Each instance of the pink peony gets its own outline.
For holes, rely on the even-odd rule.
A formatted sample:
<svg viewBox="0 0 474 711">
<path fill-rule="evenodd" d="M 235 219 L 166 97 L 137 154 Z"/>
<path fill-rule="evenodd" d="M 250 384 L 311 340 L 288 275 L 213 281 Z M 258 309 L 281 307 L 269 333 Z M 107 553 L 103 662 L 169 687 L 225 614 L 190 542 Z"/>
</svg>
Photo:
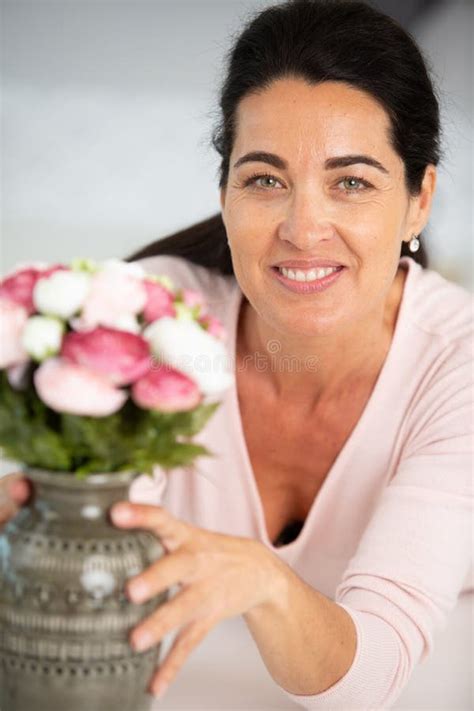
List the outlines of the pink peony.
<svg viewBox="0 0 474 711">
<path fill-rule="evenodd" d="M 198 307 L 198 313 L 201 317 L 207 314 L 208 308 L 207 303 L 204 298 L 202 294 L 198 291 L 191 289 L 181 289 L 181 297 L 185 305 L 191 308 Z"/>
<path fill-rule="evenodd" d="M 39 279 L 50 275 L 56 271 L 67 268 L 62 265 L 55 265 L 44 269 L 40 269 L 36 267 L 28 267 L 17 270 L 0 282 L 0 296 L 5 297 L 18 304 L 24 307 L 29 315 L 36 311 L 33 301 L 33 290 L 36 284 Z"/>
<path fill-rule="evenodd" d="M 184 374 L 164 364 L 157 364 L 132 385 L 132 398 L 138 406 L 148 409 L 154 409 L 164 412 L 172 412 L 192 409 L 198 405 L 201 399 L 201 394 L 196 384 Z"/>
<path fill-rule="evenodd" d="M 148 280 L 143 281 L 146 290 L 147 298 L 146 304 L 143 313 L 146 322 L 150 323 L 164 316 L 175 316 L 175 309 L 173 305 L 173 296 L 171 292 L 159 283 Z"/>
<path fill-rule="evenodd" d="M 34 383 L 38 394 L 42 401 L 52 409 L 58 412 L 84 416 L 101 417 L 111 415 L 122 407 L 127 398 L 127 393 L 112 386 L 108 379 L 84 367 L 60 358 L 50 358 L 42 363 L 34 374 Z"/>
<path fill-rule="evenodd" d="M 0 295 L 0 368 L 5 368 L 28 361 L 29 357 L 22 344 L 22 333 L 28 317 L 28 313 L 26 309 L 17 302 Z"/>
<path fill-rule="evenodd" d="M 199 319 L 199 323 L 206 329 L 208 333 L 217 338 L 221 340 L 225 341 L 227 337 L 227 333 L 225 328 L 219 319 L 209 314 L 200 318 Z"/>
<path fill-rule="evenodd" d="M 151 357 L 149 346 L 146 340 L 140 336 L 129 332 L 97 326 L 94 330 L 82 332 L 70 332 L 64 338 L 61 352 L 61 356 L 76 364 L 84 366 L 93 371 L 104 375 L 109 381 L 118 386 L 126 385 L 133 382 L 146 373 L 150 367 Z"/>
<path fill-rule="evenodd" d="M 142 280 L 121 270 L 112 268 L 99 271 L 92 277 L 88 294 L 83 305 L 81 319 L 75 323 L 75 327 L 81 330 L 87 330 L 99 325 L 106 326 L 113 328 L 125 317 L 135 315 L 141 312 L 145 306 L 147 299 L 147 293 Z"/>
</svg>

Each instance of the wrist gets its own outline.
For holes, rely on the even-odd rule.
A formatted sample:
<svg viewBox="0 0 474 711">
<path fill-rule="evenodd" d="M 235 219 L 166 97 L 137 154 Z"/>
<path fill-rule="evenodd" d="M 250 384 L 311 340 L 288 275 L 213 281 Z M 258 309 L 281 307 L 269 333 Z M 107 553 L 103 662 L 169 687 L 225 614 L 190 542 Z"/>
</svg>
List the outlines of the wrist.
<svg viewBox="0 0 474 711">
<path fill-rule="evenodd" d="M 260 599 L 255 605 L 244 614 L 244 617 L 247 622 L 257 621 L 267 614 L 274 616 L 279 615 L 285 616 L 288 612 L 289 608 L 289 596 L 291 584 L 290 578 L 294 575 L 293 571 L 262 543 L 258 542 L 260 550 L 258 561 L 258 566 L 261 590 Z"/>
</svg>

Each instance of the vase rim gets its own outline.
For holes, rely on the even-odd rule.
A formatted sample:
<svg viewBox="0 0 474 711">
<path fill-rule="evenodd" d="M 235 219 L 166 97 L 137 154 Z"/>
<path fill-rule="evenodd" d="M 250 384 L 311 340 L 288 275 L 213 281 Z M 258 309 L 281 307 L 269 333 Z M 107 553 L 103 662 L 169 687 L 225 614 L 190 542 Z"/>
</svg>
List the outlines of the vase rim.
<svg viewBox="0 0 474 711">
<path fill-rule="evenodd" d="M 134 470 L 130 470 L 117 472 L 100 472 L 87 474 L 80 478 L 73 472 L 69 472 L 45 469 L 23 465 L 23 473 L 34 482 L 43 484 L 58 485 L 62 487 L 73 489 L 96 488 L 106 489 L 129 484 L 140 473 Z"/>
</svg>

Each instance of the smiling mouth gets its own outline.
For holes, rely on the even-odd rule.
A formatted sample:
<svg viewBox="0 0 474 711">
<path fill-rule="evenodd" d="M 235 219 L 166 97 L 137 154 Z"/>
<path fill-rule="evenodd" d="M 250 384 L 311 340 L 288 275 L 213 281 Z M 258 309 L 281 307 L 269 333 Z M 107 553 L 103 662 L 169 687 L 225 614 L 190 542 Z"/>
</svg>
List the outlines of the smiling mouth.
<svg viewBox="0 0 474 711">
<path fill-rule="evenodd" d="M 315 282 L 343 269 L 342 265 L 337 267 L 323 267 L 307 269 L 298 269 L 283 267 L 273 267 L 274 270 L 278 272 L 286 278 L 293 281 L 300 282 Z"/>
</svg>

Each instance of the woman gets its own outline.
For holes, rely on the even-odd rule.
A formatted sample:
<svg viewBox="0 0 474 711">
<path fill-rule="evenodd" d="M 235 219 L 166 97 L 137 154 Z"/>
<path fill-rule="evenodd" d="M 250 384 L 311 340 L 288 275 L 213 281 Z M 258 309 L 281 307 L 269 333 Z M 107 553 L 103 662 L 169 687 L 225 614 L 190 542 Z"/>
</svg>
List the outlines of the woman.
<svg viewBox="0 0 474 711">
<path fill-rule="evenodd" d="M 208 631 L 223 619 L 242 614 L 271 676 L 292 700 L 313 709 L 390 707 L 403 689 L 416 663 L 431 653 L 433 632 L 443 624 L 461 592 L 468 592 L 470 507 L 468 501 L 471 435 L 470 294 L 427 269 L 419 237 L 429 218 L 439 156 L 439 115 L 437 101 L 421 55 L 410 37 L 392 20 L 363 3 L 298 0 L 265 9 L 248 24 L 233 47 L 221 98 L 222 121 L 213 138 L 222 159 L 220 183 L 222 214 L 134 254 L 150 272 L 168 272 L 180 284 L 201 289 L 227 328 L 237 383 L 203 433 L 202 441 L 216 454 L 193 471 L 177 470 L 170 475 L 162 507 L 152 503 L 154 492 L 140 482 L 130 494 L 135 503 L 116 504 L 111 515 L 117 527 L 146 527 L 161 537 L 169 554 L 128 583 L 130 599 L 140 602 L 177 583 L 180 592 L 131 633 L 131 645 L 140 650 L 158 643 L 167 632 L 180 631 L 150 686 L 153 693 L 161 694 Z M 16 474 L 7 482 L 9 515 L 27 496 L 26 482 Z"/>
</svg>

